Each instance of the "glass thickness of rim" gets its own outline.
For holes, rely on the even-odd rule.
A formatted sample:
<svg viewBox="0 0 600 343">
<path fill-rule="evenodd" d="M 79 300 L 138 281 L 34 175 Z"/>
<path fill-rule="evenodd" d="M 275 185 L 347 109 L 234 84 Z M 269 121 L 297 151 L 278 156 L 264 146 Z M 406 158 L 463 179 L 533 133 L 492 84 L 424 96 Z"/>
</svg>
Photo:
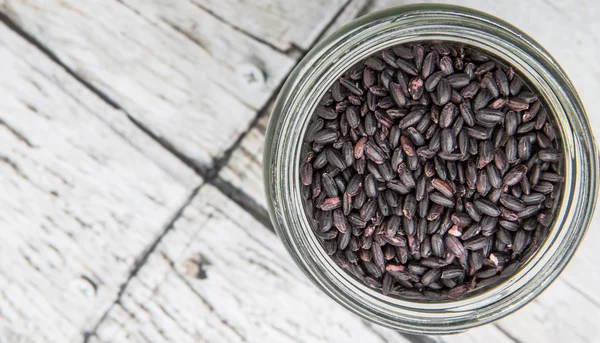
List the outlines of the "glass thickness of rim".
<svg viewBox="0 0 600 343">
<path fill-rule="evenodd" d="M 388 9 L 355 20 L 322 41 L 310 51 L 290 75 L 277 99 L 267 131 L 264 161 L 265 182 L 271 220 L 279 237 L 303 272 L 324 292 L 343 306 L 365 319 L 383 326 L 414 334 L 446 334 L 460 332 L 498 319 L 522 307 L 543 291 L 562 271 L 585 235 L 594 209 L 597 191 L 598 154 L 583 106 L 570 81 L 551 56 L 531 38 L 505 22 L 480 12 L 458 7 L 439 5 L 414 5 Z M 336 265 L 324 251 L 309 225 L 300 191 L 299 168 L 304 134 L 316 105 L 337 78 L 352 65 L 379 50 L 401 43 L 431 40 L 451 41 L 469 45 L 499 57 L 516 69 L 542 98 L 559 131 L 565 153 L 563 197 L 547 239 L 513 277 L 496 286 L 460 300 L 435 302 L 413 301 L 386 296 L 370 288 Z"/>
</svg>

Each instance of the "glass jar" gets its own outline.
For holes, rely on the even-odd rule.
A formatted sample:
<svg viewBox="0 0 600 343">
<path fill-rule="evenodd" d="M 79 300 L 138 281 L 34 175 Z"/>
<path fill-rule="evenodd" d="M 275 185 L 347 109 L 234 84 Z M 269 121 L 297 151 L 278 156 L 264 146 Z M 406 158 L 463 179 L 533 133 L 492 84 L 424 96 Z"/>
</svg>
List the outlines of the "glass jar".
<svg viewBox="0 0 600 343">
<path fill-rule="evenodd" d="M 586 233 L 596 201 L 598 165 L 598 154 L 583 106 L 572 84 L 553 58 L 535 41 L 506 22 L 480 12 L 453 6 L 421 4 L 388 9 L 355 20 L 322 41 L 310 51 L 294 70 L 280 92 L 268 126 L 264 160 L 264 172 L 270 215 L 277 234 L 303 272 L 323 291 L 340 304 L 365 319 L 383 326 L 414 334 L 446 334 L 460 332 L 498 319 L 520 308 L 536 297 L 559 275 L 570 259 Z M 299 168 L 304 134 L 317 104 L 336 79 L 357 62 L 382 49 L 401 43 L 431 40 L 450 41 L 466 44 L 499 57 L 514 67 L 543 100 L 559 131 L 565 155 L 563 196 L 548 237 L 513 276 L 492 288 L 481 291 L 460 300 L 436 302 L 413 301 L 386 296 L 370 288 L 338 266 L 324 251 L 310 227 L 304 208 L 299 177 Z"/>
</svg>

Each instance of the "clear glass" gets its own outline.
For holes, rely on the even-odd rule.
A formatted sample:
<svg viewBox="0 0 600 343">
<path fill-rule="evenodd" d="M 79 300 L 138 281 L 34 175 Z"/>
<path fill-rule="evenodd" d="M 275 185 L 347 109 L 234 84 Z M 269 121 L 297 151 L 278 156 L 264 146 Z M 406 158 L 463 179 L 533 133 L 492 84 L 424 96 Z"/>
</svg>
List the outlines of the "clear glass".
<svg viewBox="0 0 600 343">
<path fill-rule="evenodd" d="M 538 295 L 558 276 L 570 259 L 586 233 L 595 204 L 597 191 L 598 154 L 585 112 L 577 93 L 565 74 L 551 56 L 535 41 L 509 24 L 483 13 L 464 8 L 440 5 L 415 5 L 388 9 L 355 20 L 321 42 L 302 60 L 289 77 L 277 99 L 268 128 L 264 160 L 264 172 L 271 219 L 279 237 L 303 272 L 323 291 L 340 304 L 365 319 L 383 326 L 414 334 L 444 334 L 460 332 L 498 319 L 522 307 Z M 310 228 L 300 191 L 299 172 L 300 157 L 305 131 L 316 105 L 338 76 L 354 64 L 377 51 L 401 43 L 425 40 L 439 40 L 463 43 L 500 57 L 517 70 L 543 99 L 560 132 L 565 152 L 564 176 L 565 181 L 562 199 L 555 221 L 546 240 L 514 276 L 498 285 L 460 300 L 437 302 L 419 302 L 390 297 L 370 288 L 336 265 L 324 251 Z"/>
</svg>

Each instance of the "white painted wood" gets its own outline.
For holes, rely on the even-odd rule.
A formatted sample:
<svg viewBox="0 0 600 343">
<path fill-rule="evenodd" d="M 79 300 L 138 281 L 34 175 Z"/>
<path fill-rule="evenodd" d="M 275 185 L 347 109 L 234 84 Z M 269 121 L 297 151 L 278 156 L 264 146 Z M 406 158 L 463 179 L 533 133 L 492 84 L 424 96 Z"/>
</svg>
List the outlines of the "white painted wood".
<svg viewBox="0 0 600 343">
<path fill-rule="evenodd" d="M 300 1 L 264 0 L 256 1 L 215 0 L 191 0 L 201 7 L 205 8 L 240 29 L 284 51 L 296 46 L 305 50 L 309 48 L 312 43 L 327 26 L 337 13 L 349 0 L 322 0 Z"/>
<path fill-rule="evenodd" d="M 343 10 L 331 24 L 327 28 L 322 35 L 323 38 L 326 37 L 362 14 L 367 11 L 371 1 L 367 0 L 351 0 L 344 8 Z"/>
<path fill-rule="evenodd" d="M 475 328 L 465 333 L 458 334 L 445 336 L 440 336 L 436 337 L 442 342 L 447 343 L 514 343 L 514 341 L 503 333 L 500 329 L 493 325 L 487 325 Z"/>
<path fill-rule="evenodd" d="M 524 342 L 600 342 L 600 329 L 598 325 L 600 318 L 600 307 L 590 301 L 565 283 L 569 278 L 563 276 L 556 281 L 539 297 L 518 312 L 499 321 L 497 325 L 510 335 Z M 594 286 L 589 285 L 585 288 L 591 291 L 596 290 Z M 579 282 L 576 278 L 573 282 Z"/>
<path fill-rule="evenodd" d="M 251 38 L 197 6 L 191 1 L 156 0 L 152 1 L 138 0 L 121 0 L 123 4 L 139 13 L 145 19 L 170 34 L 163 36 L 172 40 L 170 27 L 188 38 L 188 42 L 176 39 L 174 47 L 185 50 L 189 46 L 196 45 L 200 48 L 196 56 L 165 56 L 171 64 L 183 63 L 179 59 L 197 59 L 194 63 L 200 70 L 188 70 L 188 72 L 204 73 L 203 78 L 190 77 L 202 83 L 191 85 L 207 88 L 216 86 L 222 88 L 237 100 L 253 109 L 258 109 L 262 107 L 295 64 L 295 60 Z M 225 103 L 225 109 L 216 109 L 218 114 L 226 118 L 231 115 Z M 137 29 L 142 29 L 146 25 L 139 23 Z"/>
<path fill-rule="evenodd" d="M 295 63 L 293 59 L 255 40 L 187 1 L 107 1 L 45 0 L 23 1 L 1 0 L 0 9 L 24 29 L 56 54 L 60 60 L 84 79 L 114 100 L 131 116 L 198 166 L 209 168 L 213 160 L 232 144 L 253 118 Z"/>
<path fill-rule="evenodd" d="M 263 175 L 262 161 L 265 143 L 265 136 L 266 128 L 268 123 L 269 115 L 264 115 L 249 131 L 242 141 L 240 145 L 233 153 L 229 161 L 219 174 L 220 178 L 229 183 L 241 193 L 247 196 L 255 202 L 257 206 L 265 210 L 267 209 Z M 270 108 L 266 111 L 270 114 Z"/>
<path fill-rule="evenodd" d="M 594 285 L 600 285 L 600 264 L 596 262 L 597 258 L 598 248 L 600 245 L 600 205 L 597 205 L 593 219 L 587 234 L 584 240 L 566 269 L 562 272 L 561 279 L 577 292 L 581 294 L 597 307 L 600 308 L 600 295 Z M 600 136 L 600 130 L 597 130 L 597 136 Z"/>
<path fill-rule="evenodd" d="M 94 323 L 116 298 L 120 285 L 125 282 L 136 259 L 164 229 L 174 212 L 180 207 L 202 180 L 167 151 L 151 140 L 119 111 L 114 110 L 35 48 L 4 25 L 0 25 L 0 91 L 2 98 L 0 107 L 0 229 L 0 342 L 61 342 L 80 341 L 83 330 Z"/>
<path fill-rule="evenodd" d="M 278 342 L 407 342 L 400 334 L 379 328 L 375 330 L 327 297 L 305 278 L 293 263 L 276 236 L 212 186 L 205 185 L 158 246 L 156 251 L 126 290 L 120 305 L 112 309 L 97 331 L 97 342 Z M 205 274 L 203 279 L 198 277 L 199 273 Z"/>
</svg>

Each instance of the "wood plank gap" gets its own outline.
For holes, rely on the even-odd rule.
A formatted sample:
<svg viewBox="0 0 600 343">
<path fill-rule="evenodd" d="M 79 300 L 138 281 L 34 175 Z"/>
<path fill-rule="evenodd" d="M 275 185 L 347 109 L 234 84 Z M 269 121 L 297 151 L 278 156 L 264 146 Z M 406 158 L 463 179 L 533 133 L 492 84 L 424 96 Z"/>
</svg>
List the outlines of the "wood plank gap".
<svg viewBox="0 0 600 343">
<path fill-rule="evenodd" d="M 172 154 L 189 168 L 193 170 L 197 174 L 206 179 L 206 174 L 207 176 L 214 167 L 208 168 L 200 166 L 194 163 L 187 157 L 183 154 L 178 151 L 169 141 L 163 138 L 156 135 L 142 123 L 132 116 L 123 110 L 129 120 L 142 131 L 147 135 L 157 142 L 159 145 Z"/>
<path fill-rule="evenodd" d="M 137 275 L 140 270 L 146 263 L 149 257 L 156 249 L 162 240 L 171 230 L 174 224 L 181 216 L 183 212 L 193 200 L 200 190 L 206 183 L 205 183 L 195 188 L 184 202 L 164 226 L 163 230 L 160 234 L 149 246 L 135 261 L 130 272 L 129 273 L 125 282 L 120 285 L 117 297 L 100 318 L 90 329 L 83 332 L 83 343 L 88 343 L 90 339 L 94 336 L 98 328 L 107 317 L 110 312 L 115 306 L 119 304 L 122 297 L 132 279 Z"/>
<path fill-rule="evenodd" d="M 299 61 L 303 58 L 304 58 L 308 51 L 309 51 L 318 43 L 323 39 L 325 34 L 326 34 L 329 27 L 335 23 L 338 18 L 342 15 L 347 8 L 352 2 L 354 0 L 349 0 L 342 6 L 341 6 L 335 14 L 327 24 L 322 31 L 317 37 L 313 43 L 310 46 L 306 53 L 305 52 L 299 60 Z"/>
<path fill-rule="evenodd" d="M 217 176 L 207 182 L 217 188 L 235 203 L 251 215 L 256 220 L 270 230 L 274 232 L 274 228 L 272 226 L 268 212 L 252 198 L 246 194 L 243 190 L 236 187 L 230 183 Z"/>
<path fill-rule="evenodd" d="M 24 30 L 4 13 L 0 11 L 0 21 L 24 39 L 37 48 L 45 55 L 65 70 L 70 75 L 92 92 L 116 110 L 122 111 L 132 123 L 149 136 L 156 141 L 165 149 L 175 156 L 196 173 L 205 178 L 207 182 L 214 180 L 222 168 L 226 165 L 234 151 L 239 147 L 243 139 L 247 134 L 249 130 L 241 134 L 233 144 L 228 149 L 224 151 L 220 157 L 214 159 L 212 166 L 203 168 L 195 164 L 191 160 L 181 153 L 169 142 L 165 139 L 159 137 L 143 124 L 132 116 L 126 111 L 115 101 L 106 94 L 80 76 L 57 57 L 57 55 L 31 35 Z M 269 105 L 276 97 L 283 84 L 292 71 L 290 70 L 286 76 L 278 86 L 264 106 L 257 111 L 258 114 L 250 124 L 249 127 L 253 127 L 261 116 L 264 114 Z M 281 51 L 269 43 L 251 35 L 225 21 L 214 13 L 191 1 L 195 5 L 204 11 L 238 31 L 270 47 L 275 50 Z M 334 22 L 350 3 L 352 1 L 348 1 L 345 5 L 341 7 L 326 26 L 327 28 Z M 293 52 L 288 51 L 284 53 L 296 54 L 299 56 L 298 61 L 307 54 L 297 47 L 293 47 Z M 125 4 L 121 0 L 116 0 L 121 4 L 141 16 L 144 16 L 134 9 Z M 309 50 L 321 39 L 325 31 L 323 31 L 311 46 Z M 185 36 L 196 44 L 199 43 L 186 34 Z M 262 219 L 258 218 L 260 222 L 264 222 L 265 215 Z M 182 31 L 173 27 L 177 32 L 182 33 Z"/>
<path fill-rule="evenodd" d="M 170 22 L 164 18 L 160 18 L 159 21 L 163 23 L 192 43 L 196 45 L 210 54 L 209 50 L 197 39 L 183 29 L 179 26 Z M 158 28 L 157 23 L 153 21 L 146 15 L 135 8 L 125 3 L 121 0 L 115 0 L 129 10 L 133 12 L 139 16 L 149 24 Z M 241 97 L 234 93 L 230 93 L 234 98 L 249 109 L 254 110 L 255 108 L 252 104 L 248 103 Z M 229 23 L 224 22 L 221 18 L 215 17 L 216 18 L 226 24 L 226 25 L 232 27 Z M 267 44 L 260 41 L 254 37 L 249 38 L 259 41 L 260 43 Z M 274 46 L 268 46 L 273 49 L 277 49 Z M 240 31 L 234 28 L 237 31 L 246 34 L 246 33 Z M 211 16 L 213 14 L 207 13 Z M 280 53 L 282 51 L 276 50 Z M 226 91 L 225 89 L 222 90 Z"/>
<path fill-rule="evenodd" d="M 3 126 L 8 130 L 18 139 L 24 143 L 29 147 L 31 148 L 35 148 L 35 147 L 23 134 L 13 127 L 8 124 L 4 120 L 0 119 L 0 126 Z"/>
<path fill-rule="evenodd" d="M 509 332 L 499 325 L 495 324 L 493 324 L 497 329 L 503 333 L 506 337 L 510 339 L 516 343 L 523 343 L 522 341 L 515 337 Z"/>
<path fill-rule="evenodd" d="M 593 304 L 597 307 L 600 308 L 600 303 L 599 303 L 593 298 L 588 294 L 572 283 L 565 277 L 564 277 L 560 280 L 562 281 L 568 286 L 578 293 L 584 298 L 588 301 Z"/>
<path fill-rule="evenodd" d="M 198 39 L 194 38 L 193 36 L 177 25 L 170 22 L 164 19 L 160 19 L 164 24 L 168 26 L 176 32 L 180 34 L 194 44 L 200 47 L 205 50 L 207 50 L 201 43 Z M 245 101 L 245 99 L 237 94 L 232 93 L 231 95 L 242 104 L 249 109 L 254 109 L 254 106 L 249 103 Z M 155 25 L 155 23 L 151 22 L 148 18 L 144 18 L 148 20 L 148 24 Z M 128 6 L 125 3 L 124 6 Z M 132 7 L 131 9 L 135 11 Z"/>
<path fill-rule="evenodd" d="M 265 104 L 256 112 L 258 113 L 250 122 L 247 130 L 239 135 L 234 143 L 221 154 L 221 156 L 214 158 L 212 166 L 203 176 L 207 182 L 211 182 L 216 179 L 219 173 L 227 164 L 231 158 L 235 150 L 238 149 L 241 144 L 250 131 L 257 123 L 262 116 L 267 114 L 270 104 L 275 101 L 276 98 L 285 81 L 289 77 L 290 71 L 283 80 L 276 88 L 276 89 Z"/>
<path fill-rule="evenodd" d="M 255 35 L 250 33 L 228 21 L 211 10 L 192 0 L 187 0 L 195 6 L 235 30 L 249 37 L 254 40 L 271 48 L 272 49 L 287 55 L 291 55 L 298 50 L 301 52 L 305 51 L 293 44 L 288 50 L 284 50 L 261 38 Z M 343 9 L 346 5 L 342 6 Z M 337 17 L 338 13 L 334 16 Z M 326 25 L 329 26 L 330 22 Z M 120 2 L 122 0 L 116 0 Z"/>
<path fill-rule="evenodd" d="M 248 131 L 241 134 L 236 141 L 219 157 L 214 159 L 212 166 L 208 167 L 201 167 L 197 165 L 184 155 L 177 150 L 171 143 L 155 134 L 143 124 L 132 116 L 115 101 L 102 91 L 84 79 L 58 58 L 57 55 L 35 38 L 24 30 L 4 13 L 0 10 L 0 21 L 28 42 L 37 48 L 51 60 L 63 68 L 66 72 L 83 85 L 89 90 L 115 109 L 123 112 L 131 122 L 146 134 L 159 143 L 165 149 L 174 155 L 195 172 L 209 181 L 213 180 L 230 159 L 233 152 L 241 143 Z M 204 11 L 238 31 L 262 43 L 277 51 L 282 51 L 269 43 L 251 35 L 225 21 L 214 13 L 191 1 L 195 5 Z M 278 86 L 264 106 L 257 111 L 258 114 L 254 120 L 250 122 L 249 127 L 254 126 L 267 107 L 269 103 L 275 99 L 283 84 L 291 72 L 291 69 L 286 76 Z M 298 61 L 307 54 L 296 46 L 290 50 L 283 53 L 291 54 L 295 54 L 299 56 Z M 346 7 L 351 1 L 342 6 L 327 25 L 328 28 Z M 140 12 L 130 7 L 119 0 L 115 0 L 119 3 L 141 16 L 143 16 Z M 196 44 L 199 44 L 196 40 L 185 34 L 183 35 Z M 321 37 L 322 33 L 310 47 L 311 49 Z M 184 33 L 176 27 L 170 26 L 179 33 Z"/>
<path fill-rule="evenodd" d="M 444 341 L 440 339 L 434 339 L 428 336 L 422 335 L 406 334 L 402 334 L 405 338 L 413 343 L 441 343 Z"/>
<path fill-rule="evenodd" d="M 242 134 L 230 149 L 229 148 L 219 162 L 215 161 L 214 166 L 219 166 L 215 171 L 217 174 L 211 177 L 205 176 L 207 183 L 211 184 L 222 192 L 229 198 L 248 213 L 256 220 L 262 224 L 275 234 L 268 212 L 264 209 L 252 198 L 246 194 L 243 190 L 220 178 L 218 174 L 222 168 L 226 166 L 234 151 L 239 147 L 249 131 Z M 438 342 L 443 343 L 441 339 L 435 340 L 427 336 L 413 335 L 398 333 L 412 343 L 434 343 Z M 352 0 L 346 3 L 336 14 L 311 46 L 309 50 L 313 48 L 323 37 L 327 30 L 337 19 L 352 2 Z M 265 106 L 259 113 L 250 126 L 251 129 L 264 116 L 269 114 L 266 111 L 271 103 L 275 101 L 276 97 L 282 86 L 280 85 L 277 90 Z M 357 17 L 367 13 L 374 0 L 370 0 L 361 11 Z M 368 322 L 364 321 L 365 325 L 369 327 L 372 325 Z M 303 58 L 307 53 L 303 53 L 299 60 Z M 378 334 L 383 340 L 384 337 Z M 289 77 L 289 73 L 285 78 Z M 373 332 L 377 333 L 375 329 Z"/>
<path fill-rule="evenodd" d="M 0 21 L 5 25 L 39 50 L 51 60 L 65 70 L 71 76 L 86 88 L 116 110 L 123 112 L 132 123 L 147 135 L 156 141 L 161 146 L 182 161 L 188 167 L 201 176 L 209 175 L 210 168 L 202 168 L 195 164 L 188 158 L 174 148 L 172 144 L 165 139 L 157 136 L 144 125 L 132 116 L 115 101 L 102 91 L 81 77 L 74 71 L 57 57 L 57 55 L 31 35 L 24 30 L 4 13 L 0 10 Z M 114 131 L 120 135 L 121 133 Z"/>
<path fill-rule="evenodd" d="M 367 1 L 363 8 L 356 14 L 355 19 L 365 15 L 371 12 L 372 12 L 372 7 L 374 6 L 375 0 L 367 0 Z"/>
<path fill-rule="evenodd" d="M 4 13 L 5 12 L 0 11 L 0 22 L 4 23 L 9 28 L 38 49 L 51 60 L 62 68 L 71 76 L 86 87 L 86 88 L 99 97 L 113 108 L 117 110 L 123 111 L 122 107 L 118 104 L 106 94 L 82 78 L 75 72 L 58 58 L 57 55 L 31 35 L 24 30 Z"/>
<path fill-rule="evenodd" d="M 287 74 L 281 83 L 277 87 L 276 89 L 262 108 L 257 111 L 258 114 L 250 124 L 248 130 L 240 135 L 234 144 L 227 149 L 222 155 L 221 157 L 214 160 L 212 170 L 205 175 L 203 175 L 208 183 L 215 180 L 218 174 L 228 163 L 233 153 L 241 144 L 243 140 L 247 135 L 252 127 L 254 127 L 259 120 L 263 115 L 267 115 L 266 111 L 267 111 L 271 103 L 275 101 L 283 85 L 293 71 L 292 68 Z M 323 30 L 311 45 L 307 51 L 301 53 L 298 59 L 298 61 L 302 60 L 306 55 L 322 38 L 328 27 L 332 25 L 352 1 L 350 0 L 341 7 L 332 18 Z M 259 218 L 255 218 L 260 222 L 265 222 Z M 214 16 L 220 20 L 222 20 L 218 16 Z M 220 182 L 221 185 L 224 182 Z M 205 9 L 200 6 L 200 8 Z M 207 9 L 206 11 L 210 13 Z"/>
<path fill-rule="evenodd" d="M 247 130 L 239 135 L 235 142 L 218 157 L 214 158 L 210 167 L 204 168 L 195 164 L 183 154 L 177 151 L 173 145 L 167 140 L 157 136 L 140 122 L 128 114 L 127 115 L 130 120 L 144 132 L 158 142 L 164 148 L 181 160 L 185 164 L 199 175 L 203 177 L 207 183 L 211 183 L 218 175 L 220 171 L 227 163 L 230 159 L 233 152 L 237 149 L 252 127 L 255 126 L 261 116 L 266 113 L 269 105 L 277 96 L 280 90 L 292 71 L 290 70 L 275 89 L 263 106 L 257 110 L 257 115 L 249 124 Z M 298 61 L 305 56 L 306 52 L 304 52 L 295 47 L 290 51 L 285 52 L 270 44 L 232 25 L 211 11 L 204 8 L 193 1 L 188 0 L 194 5 L 235 30 L 279 52 L 287 54 L 297 53 L 299 56 Z M 201 48 L 205 47 L 196 39 L 176 25 L 163 20 L 164 23 L 187 39 Z M 142 17 L 145 18 L 143 14 L 120 0 L 115 0 L 120 4 Z M 339 10 L 331 21 L 326 25 L 329 26 L 337 18 L 350 1 Z M 319 37 L 311 47 L 321 38 Z M 238 99 L 242 102 L 244 100 Z"/>
</svg>

